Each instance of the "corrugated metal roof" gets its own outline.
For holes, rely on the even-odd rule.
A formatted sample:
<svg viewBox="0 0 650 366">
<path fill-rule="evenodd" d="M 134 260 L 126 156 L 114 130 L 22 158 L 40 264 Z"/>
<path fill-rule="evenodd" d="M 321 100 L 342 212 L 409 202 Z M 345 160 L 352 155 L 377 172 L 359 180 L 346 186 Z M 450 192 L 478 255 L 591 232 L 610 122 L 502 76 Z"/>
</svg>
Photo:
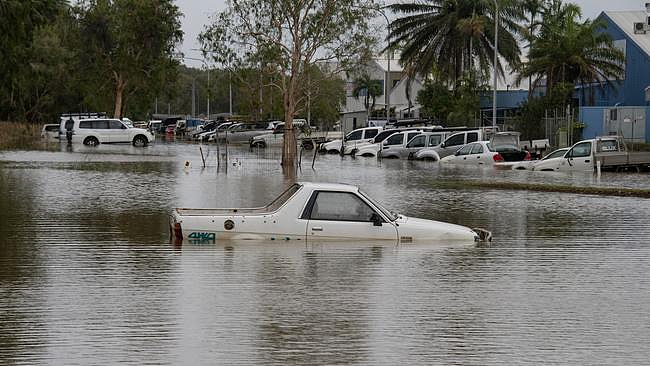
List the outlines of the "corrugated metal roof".
<svg viewBox="0 0 650 366">
<path fill-rule="evenodd" d="M 626 34 L 628 38 L 635 42 L 646 54 L 650 56 L 650 30 L 645 34 L 634 34 L 634 23 L 642 23 L 647 24 L 648 14 L 644 11 L 606 11 L 605 14 Z"/>
</svg>

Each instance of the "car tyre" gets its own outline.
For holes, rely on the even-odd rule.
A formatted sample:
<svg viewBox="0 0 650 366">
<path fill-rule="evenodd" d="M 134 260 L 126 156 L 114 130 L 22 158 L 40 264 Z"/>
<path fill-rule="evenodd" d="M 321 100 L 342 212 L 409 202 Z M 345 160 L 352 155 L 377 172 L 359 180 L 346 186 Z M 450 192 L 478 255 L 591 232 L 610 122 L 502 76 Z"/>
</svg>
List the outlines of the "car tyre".
<svg viewBox="0 0 650 366">
<path fill-rule="evenodd" d="M 83 144 L 89 146 L 94 147 L 99 145 L 99 141 L 96 137 L 90 136 L 91 137 L 87 137 L 84 141 Z"/>
<path fill-rule="evenodd" d="M 142 135 L 138 135 L 134 137 L 133 142 L 133 146 L 140 147 L 146 147 L 148 143 L 148 141 L 146 137 Z"/>
</svg>

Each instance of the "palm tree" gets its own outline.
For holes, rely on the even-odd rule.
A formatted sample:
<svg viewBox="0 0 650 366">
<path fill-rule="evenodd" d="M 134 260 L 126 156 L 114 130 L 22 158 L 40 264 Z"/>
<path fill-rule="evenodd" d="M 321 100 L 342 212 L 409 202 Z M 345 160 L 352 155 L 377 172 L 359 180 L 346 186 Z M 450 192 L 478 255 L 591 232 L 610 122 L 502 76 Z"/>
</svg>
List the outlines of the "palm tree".
<svg viewBox="0 0 650 366">
<path fill-rule="evenodd" d="M 354 96 L 357 100 L 365 90 L 364 101 L 364 105 L 368 113 L 368 117 L 370 117 L 370 113 L 374 108 L 376 100 L 376 97 L 383 95 L 383 90 L 382 86 L 381 81 L 371 79 L 369 75 L 365 74 L 355 79 L 354 84 L 354 88 L 352 92 L 353 98 Z"/>
<path fill-rule="evenodd" d="M 550 1 L 542 12 L 542 20 L 539 34 L 531 43 L 529 59 L 522 67 L 518 79 L 533 77 L 533 86 L 537 86 L 542 80 L 546 80 L 547 94 L 551 94 L 557 85 L 564 83 L 588 85 L 596 82 L 600 87 L 604 87 L 606 80 L 619 79 L 624 75 L 624 54 L 618 49 L 614 47 L 611 36 L 601 31 L 605 23 L 590 20 L 580 21 L 581 14 L 579 6 L 572 4 L 563 4 L 561 0 Z"/>
<path fill-rule="evenodd" d="M 494 65 L 499 73 L 503 78 L 504 68 L 500 61 L 493 65 L 495 16 L 494 0 L 424 0 L 417 3 L 402 3 L 389 6 L 393 12 L 404 15 L 392 22 L 388 48 L 402 48 L 400 61 L 406 67 L 412 67 L 421 75 L 429 75 L 435 70 L 435 77 L 440 80 L 449 81 L 454 88 L 459 81 L 468 71 L 486 75 Z M 520 51 L 515 34 L 520 30 L 516 22 L 524 17 L 520 7 L 514 6 L 515 2 L 511 0 L 499 0 L 499 34 L 497 52 L 509 66 L 514 67 L 519 63 Z"/>
</svg>

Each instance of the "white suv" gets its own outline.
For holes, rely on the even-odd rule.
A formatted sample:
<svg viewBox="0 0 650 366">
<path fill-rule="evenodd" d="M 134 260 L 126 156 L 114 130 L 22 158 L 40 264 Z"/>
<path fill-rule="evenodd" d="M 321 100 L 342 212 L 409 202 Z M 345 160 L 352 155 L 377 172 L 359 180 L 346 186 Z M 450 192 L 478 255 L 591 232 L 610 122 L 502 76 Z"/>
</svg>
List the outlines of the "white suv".
<svg viewBox="0 0 650 366">
<path fill-rule="evenodd" d="M 96 146 L 102 143 L 131 143 L 135 146 L 145 146 L 154 141 L 155 137 L 152 133 L 144 129 L 131 127 L 127 124 L 117 119 L 84 119 L 80 120 L 75 120 L 72 130 L 72 143 L 82 143 L 89 146 Z"/>
</svg>

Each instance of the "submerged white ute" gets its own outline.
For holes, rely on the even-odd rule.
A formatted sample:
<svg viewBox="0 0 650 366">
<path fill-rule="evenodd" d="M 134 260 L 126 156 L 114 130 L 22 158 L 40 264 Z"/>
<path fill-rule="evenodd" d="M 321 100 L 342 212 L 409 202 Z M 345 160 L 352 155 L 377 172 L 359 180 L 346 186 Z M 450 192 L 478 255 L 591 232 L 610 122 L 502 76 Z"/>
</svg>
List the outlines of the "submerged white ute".
<svg viewBox="0 0 650 366">
<path fill-rule="evenodd" d="M 491 241 L 491 232 L 481 229 L 473 229 L 449 223 L 408 217 L 391 212 L 373 200 L 356 186 L 343 184 L 317 183 L 294 183 L 267 206 L 256 208 L 228 208 L 206 209 L 175 208 L 170 216 L 170 226 L 172 238 L 177 241 L 187 240 L 193 241 L 240 240 L 246 239 L 259 240 L 340 240 L 345 241 L 368 240 L 391 240 L 399 243 L 420 242 L 462 242 Z"/>
</svg>

